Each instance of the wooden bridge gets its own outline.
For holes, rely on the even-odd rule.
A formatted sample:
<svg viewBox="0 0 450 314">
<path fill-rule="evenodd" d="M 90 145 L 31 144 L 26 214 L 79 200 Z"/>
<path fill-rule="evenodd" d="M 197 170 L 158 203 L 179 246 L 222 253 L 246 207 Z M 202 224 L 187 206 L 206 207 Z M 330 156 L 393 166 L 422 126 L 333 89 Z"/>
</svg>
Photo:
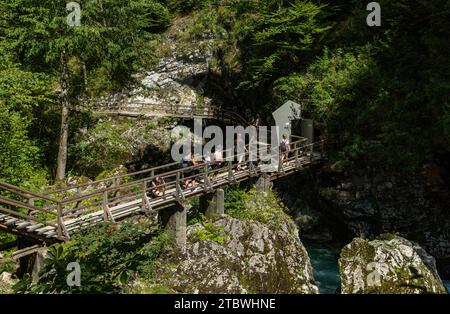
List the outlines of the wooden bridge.
<svg viewBox="0 0 450 314">
<path fill-rule="evenodd" d="M 158 167 L 102 180 L 83 185 L 73 186 L 50 193 L 34 193 L 0 181 L 0 230 L 19 235 L 33 240 L 49 242 L 69 240 L 72 234 L 84 227 L 89 226 L 101 221 L 107 221 L 116 222 L 127 217 L 137 214 L 145 214 L 152 215 L 156 212 L 181 203 L 195 196 L 211 193 L 218 188 L 231 185 L 260 176 L 266 176 L 270 181 L 301 170 L 321 160 L 323 156 L 323 142 L 306 144 L 306 139 L 298 138 L 292 144 L 292 149 L 288 158 L 279 165 L 279 171 L 271 173 L 263 173 L 261 167 L 263 162 L 256 163 L 248 160 L 248 152 L 245 161 L 241 162 L 226 161 L 218 170 L 217 176 L 212 179 L 213 170 L 209 169 L 204 162 L 189 168 L 181 168 L 179 163 L 173 163 Z M 186 181 L 196 179 L 196 187 L 185 188 Z M 157 177 L 164 179 L 164 183 L 157 186 L 151 185 Z M 164 195 L 156 196 L 154 191 L 159 187 L 165 191 Z M 193 174 L 189 176 L 183 175 L 188 172 Z"/>
<path fill-rule="evenodd" d="M 236 112 L 217 106 L 212 105 L 204 106 L 198 105 L 194 106 L 180 105 L 166 105 L 140 101 L 127 102 L 123 100 L 109 103 L 105 102 L 97 102 L 88 107 L 95 115 L 102 116 L 110 116 L 139 117 L 167 117 L 189 119 L 199 118 L 203 119 L 216 120 L 233 125 L 249 125 L 248 121 Z"/>
<path fill-rule="evenodd" d="M 153 168 L 83 184 L 70 186 L 66 188 L 50 192 L 40 193 L 31 192 L 4 182 L 0 182 L 0 231 L 4 231 L 38 243 L 46 242 L 67 241 L 75 233 L 81 229 L 102 221 L 117 222 L 125 218 L 138 214 L 152 215 L 166 209 L 182 205 L 188 200 L 196 196 L 209 195 L 221 188 L 256 178 L 263 178 L 267 181 L 272 181 L 305 168 L 322 160 L 324 156 L 324 142 L 308 143 L 307 139 L 292 135 L 290 153 L 283 161 L 280 156 L 278 170 L 270 173 L 263 172 L 264 160 L 250 161 L 250 152 L 245 152 L 245 158 L 228 157 L 218 169 L 211 170 L 201 157 L 197 165 L 187 168 L 182 168 L 179 162 L 172 163 Z M 215 108 L 197 108 L 197 109 L 178 107 L 178 111 L 167 110 L 170 116 L 181 117 L 199 117 L 231 121 L 234 125 L 241 122 L 248 124 L 245 120 L 235 113 Z M 146 104 L 135 104 L 135 114 L 165 115 L 163 111 Z M 97 114 L 111 114 L 130 113 L 130 106 L 125 107 L 98 108 Z M 186 183 L 195 179 L 196 185 L 187 187 Z M 175 229 L 180 228 L 180 223 L 175 221 Z M 155 186 L 156 179 L 162 179 L 160 184 Z M 159 189 L 165 193 L 154 193 Z M 185 210 L 182 219 L 186 220 Z"/>
</svg>

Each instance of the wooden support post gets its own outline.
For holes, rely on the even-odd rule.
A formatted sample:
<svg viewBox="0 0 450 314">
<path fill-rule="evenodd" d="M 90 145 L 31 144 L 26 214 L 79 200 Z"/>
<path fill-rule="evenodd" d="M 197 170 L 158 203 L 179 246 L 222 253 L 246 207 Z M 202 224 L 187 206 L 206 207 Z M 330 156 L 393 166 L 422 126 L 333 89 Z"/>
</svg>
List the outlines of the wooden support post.
<svg viewBox="0 0 450 314">
<path fill-rule="evenodd" d="M 219 189 L 213 194 L 211 194 L 203 196 L 201 196 L 205 198 L 205 201 L 203 202 L 203 206 L 206 206 L 206 216 L 209 218 L 215 218 L 219 217 L 224 214 L 224 191 L 223 189 Z"/>
<path fill-rule="evenodd" d="M 249 173 L 250 177 L 255 177 L 256 175 L 256 170 L 254 165 L 252 161 L 250 160 L 248 161 L 249 165 Z"/>
<path fill-rule="evenodd" d="M 28 196 L 28 204 L 32 206 L 34 206 L 34 198 L 32 196 Z M 29 209 L 28 211 L 28 215 L 31 215 L 32 211 L 32 210 Z"/>
<path fill-rule="evenodd" d="M 228 161 L 228 182 L 230 183 L 234 183 L 236 182 L 235 177 L 233 172 L 232 161 L 230 161 L 232 160 Z"/>
<path fill-rule="evenodd" d="M 183 191 L 181 185 L 181 177 L 180 172 L 179 170 L 176 174 L 176 199 L 179 203 L 180 202 L 185 199 L 184 198 Z"/>
<path fill-rule="evenodd" d="M 146 205 L 147 191 L 147 183 L 145 180 L 143 183 L 142 200 L 141 205 L 141 209 L 144 213 L 146 211 L 147 203 Z"/>
<path fill-rule="evenodd" d="M 279 150 L 278 157 L 278 173 L 284 173 L 283 160 L 283 152 L 281 152 L 281 149 L 277 149 Z"/>
<path fill-rule="evenodd" d="M 62 239 L 62 226 L 63 222 L 62 217 L 63 214 L 62 209 L 62 205 L 59 201 L 57 209 L 57 233 L 58 239 Z"/>
<path fill-rule="evenodd" d="M 212 189 L 211 184 L 209 177 L 210 172 L 208 168 L 208 164 L 205 164 L 204 173 L 204 191 L 206 192 L 211 189 Z"/>
<path fill-rule="evenodd" d="M 25 274 L 30 273 L 30 259 L 31 261 L 30 255 L 24 255 L 16 258 L 19 260 L 19 268 L 17 274 L 18 278 L 21 279 L 23 278 Z M 18 241 L 18 250 L 20 251 L 29 247 L 33 246 L 33 243 L 26 239 L 27 238 L 19 237 L 17 241 Z"/>
<path fill-rule="evenodd" d="M 272 183 L 270 179 L 270 176 L 265 173 L 264 172 L 259 178 L 256 184 L 256 188 L 257 192 L 264 193 L 265 193 L 271 190 L 272 186 Z"/>
<path fill-rule="evenodd" d="M 297 169 L 301 168 L 301 162 L 299 156 L 299 149 L 298 144 L 295 144 L 295 149 L 294 147 L 295 151 L 294 153 L 295 159 L 295 164 Z"/>
<path fill-rule="evenodd" d="M 151 216 L 152 212 L 152 207 L 150 203 L 149 197 L 147 195 L 147 186 L 148 182 L 146 181 L 142 183 L 144 185 L 142 197 L 142 211 L 146 213 L 148 215 L 146 216 Z"/>
<path fill-rule="evenodd" d="M 120 178 L 115 178 L 113 181 L 113 186 L 117 188 L 116 192 L 114 193 L 114 197 L 119 197 L 121 193 L 119 188 L 121 183 L 121 182 Z"/>
<path fill-rule="evenodd" d="M 187 220 L 187 212 L 186 207 L 180 203 L 178 204 L 160 211 L 159 215 L 159 219 L 161 219 L 161 222 L 167 232 L 174 240 L 178 248 L 182 249 L 186 246 L 187 236 L 186 232 Z"/>
<path fill-rule="evenodd" d="M 47 251 L 48 251 L 47 247 L 41 247 L 43 248 L 39 248 L 35 254 L 33 266 L 31 275 L 32 277 L 32 283 L 36 284 L 39 281 L 40 277 L 40 272 L 41 272 L 45 265 L 45 260 L 47 255 Z"/>
<path fill-rule="evenodd" d="M 102 204 L 104 220 L 105 222 L 110 221 L 114 223 L 115 223 L 115 220 L 109 208 L 108 203 L 108 192 L 106 191 L 104 191 L 103 196 L 103 200 Z"/>
</svg>

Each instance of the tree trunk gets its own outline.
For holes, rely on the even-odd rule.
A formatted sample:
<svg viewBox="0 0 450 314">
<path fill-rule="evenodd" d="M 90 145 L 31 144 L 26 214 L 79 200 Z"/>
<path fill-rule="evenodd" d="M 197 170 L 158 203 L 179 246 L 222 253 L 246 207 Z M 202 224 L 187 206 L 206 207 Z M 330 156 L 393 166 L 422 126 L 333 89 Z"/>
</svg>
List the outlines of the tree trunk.
<svg viewBox="0 0 450 314">
<path fill-rule="evenodd" d="M 57 162 L 57 166 L 56 181 L 60 181 L 64 180 L 66 168 L 67 156 L 68 129 L 69 123 L 69 105 L 70 107 L 68 92 L 69 87 L 68 80 L 67 57 L 65 49 L 63 49 L 60 55 L 60 81 L 61 95 L 60 95 L 62 107 L 61 118 L 61 125 L 59 147 L 58 157 Z"/>
</svg>

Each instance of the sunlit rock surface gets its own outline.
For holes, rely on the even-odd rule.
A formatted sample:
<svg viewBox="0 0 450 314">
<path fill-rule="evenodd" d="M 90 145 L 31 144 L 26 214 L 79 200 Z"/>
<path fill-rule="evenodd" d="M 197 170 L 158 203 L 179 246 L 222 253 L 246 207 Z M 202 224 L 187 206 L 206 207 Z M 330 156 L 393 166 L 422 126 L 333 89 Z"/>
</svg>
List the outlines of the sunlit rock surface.
<svg viewBox="0 0 450 314">
<path fill-rule="evenodd" d="M 434 258 L 430 255 L 417 244 L 400 237 L 394 236 L 385 236 L 386 239 L 369 241 L 361 238 L 356 238 L 342 250 L 339 262 L 341 277 L 341 292 L 346 294 L 355 293 L 408 294 L 420 294 L 427 293 L 439 294 L 447 292 L 437 272 Z"/>
</svg>

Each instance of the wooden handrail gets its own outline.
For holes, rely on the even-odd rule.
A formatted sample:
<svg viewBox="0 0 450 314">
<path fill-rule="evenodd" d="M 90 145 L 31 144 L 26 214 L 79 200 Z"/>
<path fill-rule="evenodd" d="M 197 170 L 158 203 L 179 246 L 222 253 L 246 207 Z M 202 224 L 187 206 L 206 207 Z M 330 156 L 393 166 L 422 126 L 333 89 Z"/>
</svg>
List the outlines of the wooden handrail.
<svg viewBox="0 0 450 314">
<path fill-rule="evenodd" d="M 41 199 L 53 202 L 57 202 L 57 200 L 40 193 L 35 193 L 21 188 L 4 182 L 0 181 L 0 188 L 2 188 L 11 192 L 18 194 L 27 198 L 31 198 L 32 197 Z"/>
<path fill-rule="evenodd" d="M 1 196 L 0 197 L 0 203 L 2 203 L 22 208 L 28 209 L 34 211 L 38 211 L 46 213 L 55 215 L 57 213 L 50 211 L 50 210 L 34 206 L 27 203 L 25 203 L 8 198 Z"/>
<path fill-rule="evenodd" d="M 49 226 L 57 228 L 57 224 L 54 224 L 48 221 L 42 220 L 32 216 L 21 213 L 17 211 L 12 210 L 2 207 L 0 207 L 0 212 L 3 212 L 8 214 L 12 216 L 13 217 L 18 217 L 22 218 L 26 220 L 30 220 Z"/>
<path fill-rule="evenodd" d="M 165 179 L 172 177 L 176 177 L 178 173 L 182 174 L 187 172 L 191 172 L 195 171 L 200 173 L 204 169 L 205 163 L 201 162 L 197 165 L 173 170 L 159 174 L 155 174 L 153 170 L 157 168 L 147 169 L 147 170 L 126 175 L 127 176 L 132 176 L 136 174 L 149 173 L 154 173 L 151 176 L 144 178 L 121 184 L 117 186 L 106 187 L 86 194 L 68 198 L 61 200 L 61 204 L 66 204 L 78 202 L 91 198 L 95 196 L 99 196 L 106 192 L 106 193 L 110 193 L 116 191 L 122 190 L 128 188 L 141 184 L 145 182 L 149 182 L 153 181 L 157 177 L 161 177 Z M 190 179 L 194 177 L 200 176 L 202 174 L 198 174 L 190 177 L 183 176 L 184 180 Z M 235 159 L 242 154 L 237 154 L 229 157 L 227 157 L 233 160 L 237 160 Z M 300 147 L 296 147 L 296 149 L 306 148 L 311 146 L 313 144 L 308 144 Z M 304 143 L 304 139 L 291 144 L 294 145 Z M 168 181 L 170 182 L 165 182 L 164 186 L 168 186 L 171 182 L 172 184 L 176 181 Z M 245 157 L 248 157 L 250 154 L 249 150 L 245 153 Z M 113 180 L 118 177 L 114 177 L 104 180 Z M 177 162 L 169 165 L 181 165 Z M 219 171 L 226 168 L 225 166 L 217 170 Z M 165 167 L 163 166 L 158 167 L 159 170 Z M 69 189 L 73 189 L 76 187 L 72 187 Z"/>
<path fill-rule="evenodd" d="M 71 190 L 82 187 L 87 186 L 98 184 L 107 181 L 111 181 L 126 177 L 130 177 L 144 174 L 149 173 L 153 173 L 153 175 L 149 177 L 125 183 L 118 186 L 114 186 L 108 187 L 91 192 L 82 196 L 77 196 L 69 198 L 63 199 L 62 202 L 63 204 L 68 203 L 75 202 L 83 199 L 83 196 L 90 197 L 97 195 L 104 192 L 111 192 L 120 188 L 124 188 L 139 184 L 145 181 L 151 181 L 157 177 L 161 177 L 166 178 L 176 174 L 178 172 L 185 172 L 199 169 L 203 167 L 204 163 L 200 163 L 200 165 L 177 169 L 157 174 L 156 175 L 156 171 L 162 169 L 180 165 L 180 162 L 175 162 L 169 164 L 136 172 L 104 179 L 87 184 L 69 187 L 61 191 Z M 291 143 L 291 145 L 304 143 L 304 139 Z M 241 154 L 236 154 L 223 159 L 229 158 L 235 159 Z M 248 156 L 250 152 L 246 151 L 245 156 Z M 203 159 L 206 156 L 199 156 Z"/>
<path fill-rule="evenodd" d="M 264 170 L 260 167 L 256 166 L 249 160 L 250 152 L 246 150 L 244 154 L 244 160 L 240 162 L 232 162 L 243 154 L 238 154 L 224 158 L 223 166 L 218 169 L 208 170 L 206 162 L 201 162 L 194 166 L 167 171 L 159 174 L 155 173 L 154 168 L 145 170 L 149 176 L 118 185 L 96 190 L 84 195 L 67 198 L 60 201 L 54 201 L 54 206 L 49 208 L 43 208 L 2 196 L 0 196 L 0 202 L 7 205 L 55 215 L 55 219 L 45 221 L 29 214 L 25 214 L 8 208 L 0 207 L 0 212 L 8 214 L 12 218 L 21 219 L 25 222 L 38 222 L 33 230 L 42 229 L 41 234 L 45 237 L 55 237 L 60 240 L 70 240 L 69 231 L 73 233 L 74 223 L 78 216 L 82 222 L 85 216 L 89 221 L 94 216 L 93 222 L 103 218 L 97 216 L 100 208 L 104 219 L 115 223 L 116 218 L 113 209 L 123 205 L 128 214 L 138 210 L 149 214 L 154 210 L 161 210 L 174 202 L 178 202 L 202 193 L 207 193 L 213 189 L 224 185 L 233 184 L 256 176 Z M 284 169 L 290 172 L 302 169 L 302 165 L 311 164 L 318 159 L 323 159 L 324 140 L 306 145 L 304 137 L 299 140 L 293 141 L 290 155 L 283 162 L 280 155 L 278 170 L 274 170 L 270 175 L 275 178 L 286 174 Z M 28 191 L 9 185 L 8 190 L 19 195 L 29 195 Z M 167 193 L 158 196 L 149 196 L 148 193 L 162 187 Z M 165 178 L 164 183 L 153 186 L 148 185 L 158 176 Z M 185 183 L 189 180 L 198 180 L 199 185 L 195 187 L 186 187 Z M 208 176 L 217 173 L 221 174 L 210 181 Z M 39 224 L 54 228 L 48 231 L 39 226 Z M 315 154 L 315 147 L 319 147 L 320 155 Z M 168 168 L 167 164 L 156 168 L 161 169 Z M 71 219 L 68 225 L 63 219 Z M 285 168 L 287 161 L 291 165 Z M 179 163 L 171 163 L 170 165 L 179 165 Z M 115 177 L 104 179 L 111 180 Z M 121 176 L 131 176 L 131 174 Z"/>
</svg>

